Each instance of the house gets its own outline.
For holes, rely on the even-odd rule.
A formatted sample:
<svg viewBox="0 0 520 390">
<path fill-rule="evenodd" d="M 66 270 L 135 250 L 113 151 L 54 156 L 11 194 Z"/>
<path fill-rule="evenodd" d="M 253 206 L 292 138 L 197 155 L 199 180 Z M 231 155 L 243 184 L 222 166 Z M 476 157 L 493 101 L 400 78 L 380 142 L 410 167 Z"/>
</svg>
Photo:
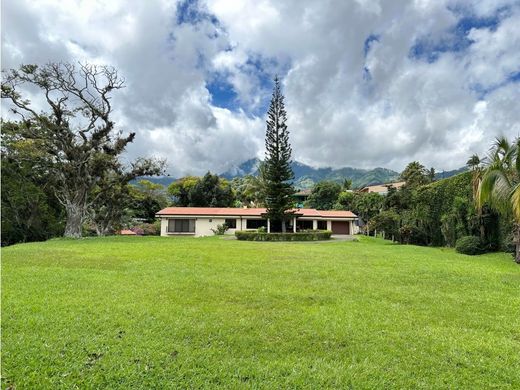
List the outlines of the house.
<svg viewBox="0 0 520 390">
<path fill-rule="evenodd" d="M 374 192 L 378 193 L 382 195 L 386 195 L 388 193 L 388 189 L 390 188 L 394 188 L 398 189 L 402 187 L 405 183 L 404 181 L 400 182 L 396 182 L 384 184 L 375 185 L 363 187 L 363 188 L 358 191 L 361 192 L 370 193 Z"/>
<path fill-rule="evenodd" d="M 303 205 L 304 202 L 307 201 L 307 200 L 311 194 L 311 189 L 302 189 L 294 194 L 293 196 L 296 201 L 298 205 Z"/>
<path fill-rule="evenodd" d="M 246 230 L 257 229 L 263 226 L 270 232 L 281 231 L 281 224 L 273 222 L 266 218 L 266 208 L 222 208 L 200 207 L 169 207 L 159 211 L 156 215 L 161 221 L 161 236 L 181 235 L 202 236 L 214 235 L 212 229 L 216 229 L 217 225 L 226 224 L 229 228 L 228 233 L 232 234 L 238 230 Z M 291 218 L 287 225 L 287 231 L 297 231 L 307 229 L 331 230 L 335 234 L 355 234 L 359 231 L 356 222 L 358 217 L 350 211 L 303 209 L 291 210 Z"/>
</svg>

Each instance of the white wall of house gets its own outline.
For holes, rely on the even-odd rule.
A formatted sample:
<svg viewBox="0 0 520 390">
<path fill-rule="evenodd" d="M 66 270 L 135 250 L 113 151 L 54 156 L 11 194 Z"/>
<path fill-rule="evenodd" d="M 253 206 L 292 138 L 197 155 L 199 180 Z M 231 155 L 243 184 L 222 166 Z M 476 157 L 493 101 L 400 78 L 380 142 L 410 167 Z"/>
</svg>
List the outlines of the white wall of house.
<svg viewBox="0 0 520 390">
<path fill-rule="evenodd" d="M 233 217 L 229 218 L 199 217 L 189 217 L 185 216 L 179 217 L 172 216 L 170 217 L 165 217 L 161 218 L 161 236 L 172 236 L 176 235 L 181 236 L 185 235 L 188 236 L 193 236 L 198 237 L 215 235 L 211 229 L 216 229 L 218 225 L 221 225 L 225 223 L 226 219 L 236 219 Z M 195 219 L 195 233 L 184 233 L 168 232 L 168 221 L 171 219 Z M 236 229 L 228 229 L 225 234 L 234 234 L 235 230 L 240 230 L 240 220 L 241 219 L 237 218 Z M 245 221 L 244 224 L 245 227 Z"/>
<path fill-rule="evenodd" d="M 197 237 L 206 236 L 211 236 L 215 233 L 210 229 L 216 229 L 218 225 L 221 225 L 225 223 L 226 219 L 236 219 L 236 229 L 227 229 L 226 234 L 233 234 L 238 230 L 247 230 L 247 219 L 260 219 L 262 218 L 250 217 L 239 218 L 233 217 L 219 217 L 195 216 L 191 217 L 185 216 L 178 216 L 180 217 L 171 216 L 161 218 L 161 236 L 172 236 L 176 235 L 181 236 L 193 236 Z M 168 221 L 171 219 L 195 219 L 195 233 L 174 233 L 168 232 Z M 348 220 L 350 225 L 350 230 L 351 234 L 356 234 L 359 232 L 359 228 L 353 220 Z M 301 220 L 313 220 L 313 228 L 316 229 L 318 220 L 325 220 L 323 219 L 318 219 L 306 217 Z M 326 220 L 327 226 L 327 230 L 332 230 L 332 220 L 328 219 Z"/>
<path fill-rule="evenodd" d="M 195 236 L 210 236 L 214 235 L 211 229 L 216 229 L 218 225 L 221 225 L 225 223 L 225 219 L 221 218 L 197 218 L 195 226 Z"/>
</svg>

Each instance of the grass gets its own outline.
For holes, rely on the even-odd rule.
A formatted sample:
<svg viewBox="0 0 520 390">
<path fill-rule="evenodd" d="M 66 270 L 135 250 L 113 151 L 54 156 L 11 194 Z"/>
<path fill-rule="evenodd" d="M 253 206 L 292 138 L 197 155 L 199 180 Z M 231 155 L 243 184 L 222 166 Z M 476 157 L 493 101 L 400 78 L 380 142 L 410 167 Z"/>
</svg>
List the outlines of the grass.
<svg viewBox="0 0 520 390">
<path fill-rule="evenodd" d="M 357 242 L 287 243 L 244 242 L 212 238 L 115 237 L 78 240 L 58 240 L 12 246 L 2 249 L 2 387 L 41 388 L 316 388 L 520 388 L 520 269 L 507 254 L 494 254 L 470 257 L 445 249 L 395 245 L 366 237 Z"/>
</svg>

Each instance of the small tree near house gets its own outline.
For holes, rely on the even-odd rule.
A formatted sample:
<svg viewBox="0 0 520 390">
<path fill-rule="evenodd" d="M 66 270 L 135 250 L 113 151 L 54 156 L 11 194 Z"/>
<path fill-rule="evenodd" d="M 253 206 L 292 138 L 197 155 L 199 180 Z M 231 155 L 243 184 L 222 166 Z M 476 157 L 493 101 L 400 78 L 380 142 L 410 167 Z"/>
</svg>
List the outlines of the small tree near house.
<svg viewBox="0 0 520 390">
<path fill-rule="evenodd" d="M 284 105 L 284 97 L 282 93 L 279 79 L 276 76 L 274 80 L 275 83 L 268 114 L 265 144 L 266 148 L 265 156 L 266 194 L 265 204 L 267 209 L 267 217 L 273 221 L 281 221 L 282 232 L 286 231 L 286 222 L 292 215 L 289 211 L 293 206 L 294 200 L 293 196 L 295 191 L 291 181 L 294 177 L 292 169 L 290 165 L 292 150 L 289 141 L 289 132 L 286 125 L 287 115 Z"/>
</svg>

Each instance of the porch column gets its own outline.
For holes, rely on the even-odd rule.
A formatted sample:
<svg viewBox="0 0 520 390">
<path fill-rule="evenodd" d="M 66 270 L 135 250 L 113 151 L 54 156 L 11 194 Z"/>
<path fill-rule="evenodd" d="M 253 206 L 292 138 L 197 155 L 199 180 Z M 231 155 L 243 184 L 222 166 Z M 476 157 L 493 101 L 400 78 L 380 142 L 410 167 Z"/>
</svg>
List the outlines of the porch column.
<svg viewBox="0 0 520 390">
<path fill-rule="evenodd" d="M 270 219 L 267 219 L 267 232 L 270 233 Z"/>
<path fill-rule="evenodd" d="M 293 220 L 293 233 L 296 233 L 296 217 L 294 217 Z"/>
<path fill-rule="evenodd" d="M 315 219 L 311 222 L 313 222 L 313 230 L 317 230 L 317 227 L 318 223 L 316 219 Z"/>
<path fill-rule="evenodd" d="M 327 230 L 331 231 L 332 229 L 332 222 L 331 220 L 327 220 Z"/>
</svg>

